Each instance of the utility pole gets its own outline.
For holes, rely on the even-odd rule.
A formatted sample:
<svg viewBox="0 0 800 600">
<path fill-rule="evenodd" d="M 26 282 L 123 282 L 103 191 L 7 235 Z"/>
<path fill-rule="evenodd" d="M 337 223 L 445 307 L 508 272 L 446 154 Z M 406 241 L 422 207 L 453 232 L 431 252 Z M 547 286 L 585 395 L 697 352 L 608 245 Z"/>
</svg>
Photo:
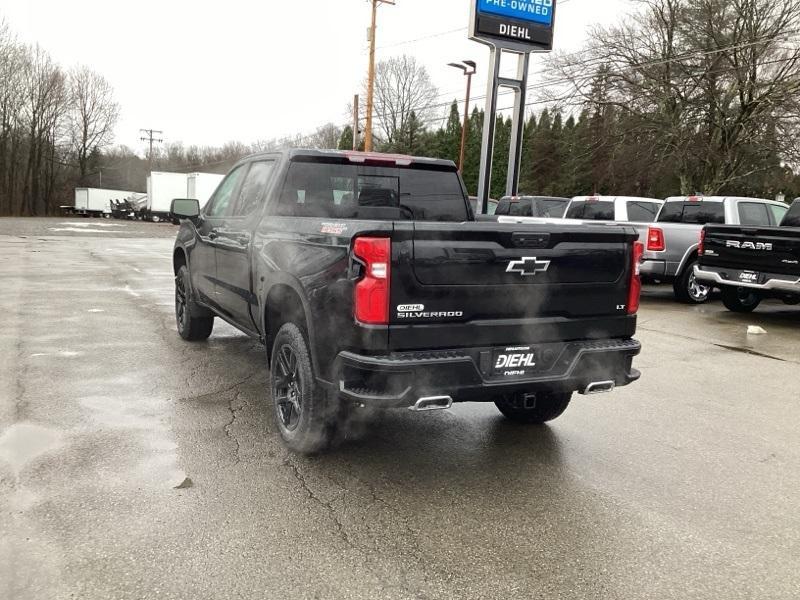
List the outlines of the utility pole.
<svg viewBox="0 0 800 600">
<path fill-rule="evenodd" d="M 153 171 L 152 170 L 153 154 L 153 143 L 163 143 L 163 139 L 156 137 L 159 135 L 163 135 L 163 131 L 151 129 L 140 129 L 140 133 L 144 134 L 144 137 L 140 137 L 141 141 L 149 142 L 149 154 L 148 152 L 149 170 Z"/>
<path fill-rule="evenodd" d="M 367 109 L 365 139 L 365 152 L 371 152 L 373 144 L 373 136 L 372 132 L 373 122 L 374 94 L 375 66 L 376 35 L 377 21 L 377 9 L 379 4 L 385 4 L 394 5 L 394 0 L 368 0 L 372 3 L 371 24 L 369 31 L 370 50 L 369 55 L 368 82 Z"/>
<path fill-rule="evenodd" d="M 360 146 L 359 141 L 359 113 L 360 109 L 359 106 L 360 98 L 358 94 L 354 95 L 353 110 L 353 151 L 358 151 Z"/>
</svg>

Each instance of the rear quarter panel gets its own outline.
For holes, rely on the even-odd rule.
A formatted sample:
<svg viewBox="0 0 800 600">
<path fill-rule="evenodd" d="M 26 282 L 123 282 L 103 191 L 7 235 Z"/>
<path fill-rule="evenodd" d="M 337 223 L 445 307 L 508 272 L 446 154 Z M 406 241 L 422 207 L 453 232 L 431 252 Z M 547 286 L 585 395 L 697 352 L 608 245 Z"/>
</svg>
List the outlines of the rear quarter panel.
<svg viewBox="0 0 800 600">
<path fill-rule="evenodd" d="M 353 296 L 354 282 L 349 278 L 350 252 L 353 238 L 358 235 L 390 236 L 393 230 L 392 222 L 362 221 L 340 221 L 309 217 L 286 217 L 267 215 L 254 231 L 253 246 L 253 259 L 255 294 L 259 301 L 256 322 L 260 324 L 260 331 L 264 336 L 269 325 L 266 320 L 268 298 L 278 285 L 291 288 L 300 299 L 307 324 L 313 358 L 321 377 L 328 377 L 332 359 L 343 350 L 384 350 L 388 344 L 388 328 L 356 326 L 353 316 Z"/>
</svg>

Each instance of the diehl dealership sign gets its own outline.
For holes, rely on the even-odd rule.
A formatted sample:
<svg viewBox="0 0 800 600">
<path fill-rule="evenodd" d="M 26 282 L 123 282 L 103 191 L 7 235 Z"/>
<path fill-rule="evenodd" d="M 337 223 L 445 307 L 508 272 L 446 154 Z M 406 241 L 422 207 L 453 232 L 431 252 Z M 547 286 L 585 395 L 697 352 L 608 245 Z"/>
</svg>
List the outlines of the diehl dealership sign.
<svg viewBox="0 0 800 600">
<path fill-rule="evenodd" d="M 521 51 L 552 51 L 554 17 L 556 0 L 473 0 L 471 31 L 472 39 L 507 49 Z"/>
</svg>

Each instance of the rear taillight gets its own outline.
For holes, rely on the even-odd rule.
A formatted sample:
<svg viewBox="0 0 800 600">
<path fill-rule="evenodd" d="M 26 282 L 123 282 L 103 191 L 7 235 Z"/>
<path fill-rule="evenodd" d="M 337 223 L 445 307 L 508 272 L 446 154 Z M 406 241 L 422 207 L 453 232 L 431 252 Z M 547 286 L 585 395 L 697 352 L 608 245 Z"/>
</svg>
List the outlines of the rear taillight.
<svg viewBox="0 0 800 600">
<path fill-rule="evenodd" d="M 698 248 L 698 256 L 703 257 L 705 252 L 705 248 L 704 247 L 705 243 L 705 239 L 706 233 L 705 229 L 702 229 L 700 233 L 700 238 Z"/>
<path fill-rule="evenodd" d="M 642 288 L 641 279 L 641 261 L 644 251 L 644 243 L 637 241 L 633 243 L 632 254 L 632 265 L 628 299 L 627 312 L 631 316 L 638 312 L 640 304 L 640 297 Z"/>
<path fill-rule="evenodd" d="M 354 241 L 354 256 L 364 263 L 364 277 L 356 283 L 354 293 L 354 315 L 357 321 L 365 324 L 380 325 L 385 325 L 389 323 L 390 278 L 391 254 L 391 243 L 389 238 L 359 237 Z"/>
<path fill-rule="evenodd" d="M 647 246 L 647 250 L 653 252 L 660 252 L 665 250 L 665 239 L 663 230 L 655 227 L 648 228 Z"/>
</svg>

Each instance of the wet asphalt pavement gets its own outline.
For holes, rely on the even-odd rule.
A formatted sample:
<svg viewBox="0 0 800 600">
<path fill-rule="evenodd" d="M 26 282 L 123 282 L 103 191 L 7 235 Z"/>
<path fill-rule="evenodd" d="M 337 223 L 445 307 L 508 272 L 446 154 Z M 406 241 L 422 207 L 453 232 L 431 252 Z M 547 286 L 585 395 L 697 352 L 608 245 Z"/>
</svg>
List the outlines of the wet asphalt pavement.
<svg viewBox="0 0 800 600">
<path fill-rule="evenodd" d="M 576 398 L 567 413 L 549 427 L 527 428 L 505 422 L 493 405 L 461 405 L 448 412 L 421 414 L 399 411 L 365 417 L 332 452 L 314 459 L 290 455 L 281 445 L 267 408 L 265 354 L 258 344 L 219 321 L 209 343 L 184 344 L 174 330 L 170 255 L 175 228 L 167 225 L 71 220 L 0 220 L 0 599 L 282 598 L 388 598 L 787 599 L 800 597 L 800 308 L 771 303 L 753 316 L 732 315 L 717 302 L 695 309 L 673 303 L 668 288 L 647 288 L 640 319 L 642 381 L 608 395 Z M 750 324 L 763 326 L 766 336 L 746 336 Z"/>
</svg>

